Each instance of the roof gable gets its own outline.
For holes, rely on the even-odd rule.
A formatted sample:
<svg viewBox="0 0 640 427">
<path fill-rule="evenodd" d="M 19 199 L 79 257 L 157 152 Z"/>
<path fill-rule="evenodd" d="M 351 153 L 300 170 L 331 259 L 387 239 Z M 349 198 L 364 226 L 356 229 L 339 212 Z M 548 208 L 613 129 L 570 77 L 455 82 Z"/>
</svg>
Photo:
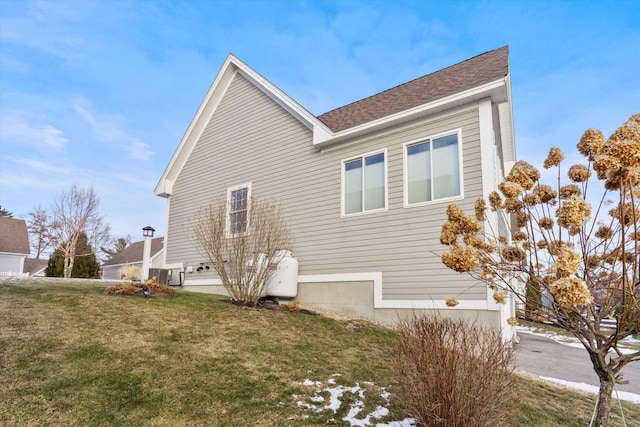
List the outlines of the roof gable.
<svg viewBox="0 0 640 427">
<path fill-rule="evenodd" d="M 406 110 L 494 81 L 504 78 L 509 73 L 508 54 L 508 45 L 498 49 L 490 51 L 451 66 L 355 102 L 320 115 L 317 117 L 332 130 L 337 132 Z"/>
<path fill-rule="evenodd" d="M 154 193 L 165 198 L 172 193 L 175 180 L 217 108 L 235 75 L 240 74 L 283 108 L 299 120 L 313 132 L 314 138 L 327 138 L 330 131 L 328 127 L 303 107 L 259 74 L 233 55 L 229 54 L 183 137 L 163 174 L 155 188 Z"/>
<path fill-rule="evenodd" d="M 30 255 L 30 248 L 27 229 L 25 220 L 12 218 L 0 217 L 0 253 L 8 253 L 24 255 Z"/>
<path fill-rule="evenodd" d="M 136 263 L 140 263 L 143 261 L 144 251 L 144 241 L 139 241 L 133 243 L 103 263 L 103 266 L 118 265 Z M 163 249 L 164 241 L 163 237 L 153 238 L 151 242 L 151 258 L 155 256 Z"/>
</svg>

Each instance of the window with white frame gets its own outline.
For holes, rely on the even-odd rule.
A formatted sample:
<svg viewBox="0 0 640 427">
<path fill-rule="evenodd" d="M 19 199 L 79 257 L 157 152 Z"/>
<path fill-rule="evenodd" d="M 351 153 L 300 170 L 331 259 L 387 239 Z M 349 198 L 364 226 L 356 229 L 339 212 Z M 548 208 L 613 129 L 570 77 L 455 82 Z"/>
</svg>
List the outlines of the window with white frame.
<svg viewBox="0 0 640 427">
<path fill-rule="evenodd" d="M 405 144 L 405 205 L 411 205 L 418 204 L 437 200 L 453 198 L 461 196 L 461 160 L 459 130 L 457 132 L 431 138 L 418 142 Z"/>
<path fill-rule="evenodd" d="M 386 150 L 379 152 L 360 156 L 343 161 L 343 214 L 348 215 L 385 209 L 387 196 L 386 191 Z"/>
<path fill-rule="evenodd" d="M 228 196 L 227 213 L 227 235 L 232 236 L 248 232 L 251 189 L 250 183 L 235 187 L 229 188 L 227 192 Z"/>
</svg>

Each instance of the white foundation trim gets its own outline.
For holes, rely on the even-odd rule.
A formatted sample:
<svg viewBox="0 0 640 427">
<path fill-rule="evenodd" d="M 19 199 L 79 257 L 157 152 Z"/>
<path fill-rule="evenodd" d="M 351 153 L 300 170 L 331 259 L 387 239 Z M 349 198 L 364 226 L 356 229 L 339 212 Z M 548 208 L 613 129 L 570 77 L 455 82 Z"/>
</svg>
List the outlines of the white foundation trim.
<svg viewBox="0 0 640 427">
<path fill-rule="evenodd" d="M 498 308 L 490 308 L 487 300 L 461 300 L 456 307 L 448 307 L 445 300 L 386 300 L 382 298 L 382 272 L 365 272 L 361 273 L 326 274 L 316 275 L 301 275 L 298 279 L 299 283 L 345 282 L 358 281 L 373 281 L 374 287 L 374 308 L 394 308 L 399 309 L 403 308 L 414 309 L 468 310 L 489 310 L 493 311 Z"/>
<path fill-rule="evenodd" d="M 374 308 L 417 309 L 460 310 L 487 310 L 492 311 L 499 310 L 499 307 L 495 308 L 489 306 L 489 301 L 485 300 L 461 300 L 456 307 L 448 307 L 445 300 L 384 300 L 382 297 L 382 272 L 363 272 L 361 273 L 350 273 L 307 275 L 300 275 L 298 279 L 298 283 L 322 283 L 372 281 L 374 285 Z M 184 286 L 223 286 L 220 279 L 190 279 L 186 278 Z"/>
</svg>

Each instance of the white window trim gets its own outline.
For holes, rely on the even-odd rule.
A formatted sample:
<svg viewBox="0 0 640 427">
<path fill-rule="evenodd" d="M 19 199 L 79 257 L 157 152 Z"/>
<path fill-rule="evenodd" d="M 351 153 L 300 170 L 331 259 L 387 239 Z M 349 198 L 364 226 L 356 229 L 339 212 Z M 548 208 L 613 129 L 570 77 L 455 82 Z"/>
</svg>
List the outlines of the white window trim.
<svg viewBox="0 0 640 427">
<path fill-rule="evenodd" d="M 388 210 L 388 157 L 387 150 L 385 147 L 384 149 L 373 151 L 343 159 L 341 162 L 341 217 L 345 218 L 371 214 L 386 211 Z M 374 155 L 384 153 L 384 207 L 370 210 L 364 210 L 364 203 L 363 206 L 363 211 L 354 213 L 346 214 L 345 211 L 345 164 L 351 161 L 359 159 L 363 159 L 363 167 L 364 165 L 364 158 Z"/>
<path fill-rule="evenodd" d="M 251 182 L 229 187 L 227 190 L 226 215 L 225 224 L 225 234 L 227 238 L 231 238 L 235 237 L 249 234 L 251 218 L 251 206 L 250 201 L 252 190 L 251 186 Z M 231 231 L 231 223 L 230 219 L 231 203 L 231 195 L 233 191 L 239 190 L 247 187 L 247 227 L 245 233 L 237 233 L 233 234 Z"/>
<path fill-rule="evenodd" d="M 449 202 L 464 199 L 464 179 L 463 166 L 464 162 L 463 155 L 462 131 L 461 127 L 456 129 L 431 135 L 427 137 L 413 140 L 403 143 L 403 200 L 405 208 L 409 208 L 422 206 Z M 415 203 L 409 203 L 408 200 L 409 195 L 408 186 L 408 162 L 407 147 L 416 144 L 451 135 L 457 134 L 458 140 L 459 175 L 460 189 L 460 194 L 461 195 Z M 433 161 L 433 157 L 431 155 L 431 161 Z"/>
</svg>

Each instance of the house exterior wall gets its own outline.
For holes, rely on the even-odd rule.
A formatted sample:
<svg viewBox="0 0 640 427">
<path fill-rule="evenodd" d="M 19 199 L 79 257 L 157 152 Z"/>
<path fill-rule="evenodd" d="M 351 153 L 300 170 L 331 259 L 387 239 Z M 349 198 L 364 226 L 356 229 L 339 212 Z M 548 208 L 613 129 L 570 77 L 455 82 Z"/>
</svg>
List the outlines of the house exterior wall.
<svg viewBox="0 0 640 427">
<path fill-rule="evenodd" d="M 22 274 L 23 270 L 25 255 L 9 254 L 0 254 L 0 273 L 14 273 L 17 275 Z"/>
<path fill-rule="evenodd" d="M 474 103 L 422 120 L 405 123 L 375 134 L 320 150 L 313 146 L 311 131 L 242 76 L 236 73 L 175 182 L 168 204 L 166 259 L 168 265 L 196 265 L 204 260 L 195 247 L 190 232 L 196 212 L 215 199 L 226 197 L 226 188 L 251 182 L 253 196 L 277 200 L 282 206 L 295 239 L 293 251 L 300 264 L 301 285 L 299 298 L 317 301 L 317 294 L 327 293 L 322 288 L 343 289 L 344 306 L 359 305 L 350 298 L 368 301 L 360 292 L 350 294 L 349 289 L 357 289 L 356 279 L 337 285 L 340 275 L 380 273 L 379 296 L 383 301 L 425 301 L 425 308 L 432 301 L 442 301 L 453 296 L 470 308 L 498 310 L 488 302 L 486 286 L 470 281 L 468 277 L 451 271 L 442 265 L 439 255 L 446 249 L 439 243 L 440 229 L 446 218 L 446 208 L 451 201 L 404 208 L 403 144 L 459 129 L 462 143 L 463 175 L 462 188 L 464 199 L 454 201 L 467 212 L 472 212 L 475 199 L 483 194 L 483 183 L 480 135 L 479 103 Z M 341 216 L 342 160 L 380 149 L 386 149 L 388 199 L 386 211 L 348 217 Z M 215 291 L 219 289 L 213 270 L 186 274 L 186 285 L 202 285 L 201 290 Z M 333 275 L 332 285 L 304 282 L 304 276 Z M 316 286 L 317 293 L 308 290 L 308 286 Z M 489 128 L 494 127 L 493 119 L 489 117 Z"/>
</svg>

